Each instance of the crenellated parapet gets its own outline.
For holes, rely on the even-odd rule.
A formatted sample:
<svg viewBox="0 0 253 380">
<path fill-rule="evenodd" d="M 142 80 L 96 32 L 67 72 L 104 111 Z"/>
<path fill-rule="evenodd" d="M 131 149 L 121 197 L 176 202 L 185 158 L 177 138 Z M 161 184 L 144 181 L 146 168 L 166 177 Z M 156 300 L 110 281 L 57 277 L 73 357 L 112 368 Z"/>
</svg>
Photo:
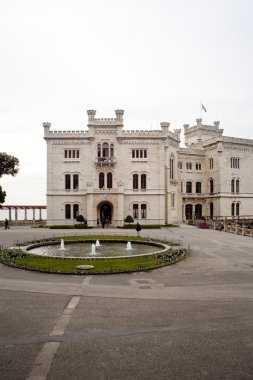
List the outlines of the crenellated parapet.
<svg viewBox="0 0 253 380">
<path fill-rule="evenodd" d="M 116 118 L 95 118 L 96 112 L 95 110 L 89 110 L 87 111 L 88 117 L 88 126 L 123 126 L 123 120 L 124 110 L 115 110 Z"/>
</svg>

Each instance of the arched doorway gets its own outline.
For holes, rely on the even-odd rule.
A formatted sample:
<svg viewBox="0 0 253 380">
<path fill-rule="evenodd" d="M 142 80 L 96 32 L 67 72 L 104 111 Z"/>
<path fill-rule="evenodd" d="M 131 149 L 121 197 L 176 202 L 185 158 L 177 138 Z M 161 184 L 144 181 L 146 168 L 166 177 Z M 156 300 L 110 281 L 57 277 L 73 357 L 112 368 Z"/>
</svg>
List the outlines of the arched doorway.
<svg viewBox="0 0 253 380">
<path fill-rule="evenodd" d="M 185 212 L 186 220 L 191 220 L 192 218 L 192 212 L 193 206 L 190 204 L 186 204 L 185 208 Z"/>
<path fill-rule="evenodd" d="M 202 217 L 202 205 L 200 204 L 196 204 L 195 207 L 195 215 L 196 219 L 201 219 Z"/>
<path fill-rule="evenodd" d="M 101 221 L 99 222 L 106 221 L 111 222 L 113 214 L 113 207 L 111 203 L 105 201 L 105 202 L 100 203 L 98 206 L 98 219 Z"/>
</svg>

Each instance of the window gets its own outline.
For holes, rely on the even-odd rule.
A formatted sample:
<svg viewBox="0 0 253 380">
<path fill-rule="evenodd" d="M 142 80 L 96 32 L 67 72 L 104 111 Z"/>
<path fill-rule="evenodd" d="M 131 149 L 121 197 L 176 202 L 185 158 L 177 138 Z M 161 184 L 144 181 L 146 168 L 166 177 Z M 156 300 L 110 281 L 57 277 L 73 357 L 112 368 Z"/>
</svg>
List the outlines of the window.
<svg viewBox="0 0 253 380">
<path fill-rule="evenodd" d="M 192 163 L 186 163 L 186 169 L 188 170 L 192 170 Z"/>
<path fill-rule="evenodd" d="M 209 208 L 210 214 L 210 218 L 213 219 L 214 213 L 214 206 L 212 202 L 211 201 Z"/>
<path fill-rule="evenodd" d="M 65 207 L 65 219 L 71 219 L 71 206 L 70 204 L 66 204 Z"/>
<path fill-rule="evenodd" d="M 212 169 L 213 169 L 213 158 L 210 158 L 209 161 L 209 168 Z"/>
<path fill-rule="evenodd" d="M 201 170 L 201 164 L 200 163 L 196 163 L 196 170 Z"/>
<path fill-rule="evenodd" d="M 181 182 L 181 192 L 183 192 L 183 182 Z"/>
<path fill-rule="evenodd" d="M 67 159 L 79 159 L 79 150 L 77 149 L 73 149 L 71 150 L 64 150 L 64 158 Z"/>
<path fill-rule="evenodd" d="M 145 204 L 141 204 L 141 217 L 142 219 L 146 219 L 147 217 L 147 205 Z"/>
<path fill-rule="evenodd" d="M 109 144 L 107 143 L 103 143 L 102 146 L 102 157 L 107 158 L 109 155 Z"/>
<path fill-rule="evenodd" d="M 101 144 L 98 144 L 97 147 L 97 157 L 100 158 L 101 156 Z"/>
<path fill-rule="evenodd" d="M 240 202 L 236 203 L 236 216 L 239 216 L 240 212 L 240 203 L 238 203 Z"/>
<path fill-rule="evenodd" d="M 191 220 L 192 218 L 192 212 L 193 206 L 190 204 L 186 204 L 185 207 L 185 215 L 187 220 Z"/>
<path fill-rule="evenodd" d="M 174 159 L 173 154 L 170 159 L 170 179 L 173 179 L 174 177 Z"/>
<path fill-rule="evenodd" d="M 147 149 L 132 149 L 132 158 L 136 158 L 145 159 L 147 158 Z"/>
<path fill-rule="evenodd" d="M 201 182 L 196 182 L 196 193 L 201 193 Z"/>
<path fill-rule="evenodd" d="M 146 189 L 146 174 L 141 174 L 141 189 Z"/>
<path fill-rule="evenodd" d="M 79 205 L 78 204 L 74 204 L 73 207 L 73 218 L 76 219 L 79 214 Z"/>
<path fill-rule="evenodd" d="M 235 203 L 232 203 L 231 206 L 231 216 L 235 216 Z"/>
<path fill-rule="evenodd" d="M 191 181 L 187 181 L 186 184 L 186 193 L 192 193 L 192 182 Z"/>
<path fill-rule="evenodd" d="M 178 168 L 181 169 L 182 169 L 182 162 L 178 162 Z"/>
<path fill-rule="evenodd" d="M 231 157 L 231 168 L 234 168 L 239 169 L 240 167 L 240 158 L 236 157 Z"/>
<path fill-rule="evenodd" d="M 133 217 L 134 219 L 138 219 L 138 212 L 139 208 L 138 204 L 133 204 Z"/>
<path fill-rule="evenodd" d="M 110 157 L 113 157 L 114 155 L 114 145 L 112 144 L 110 144 Z"/>
<path fill-rule="evenodd" d="M 77 190 L 79 186 L 79 176 L 76 174 L 74 174 L 73 177 L 73 189 Z"/>
<path fill-rule="evenodd" d="M 231 193 L 234 193 L 235 191 L 235 181 L 233 178 L 231 181 Z"/>
<path fill-rule="evenodd" d="M 70 190 L 71 186 L 71 176 L 68 174 L 66 174 L 65 177 L 65 188 L 66 190 Z"/>
<path fill-rule="evenodd" d="M 214 192 L 214 183 L 213 179 L 210 179 L 209 183 L 210 193 L 213 194 Z"/>
<path fill-rule="evenodd" d="M 100 172 L 102 173 L 99 173 L 99 187 L 100 189 L 104 188 L 105 183 L 103 182 L 105 182 L 104 179 L 104 173 Z"/>
<path fill-rule="evenodd" d="M 133 189 L 138 189 L 138 174 L 134 174 L 133 177 Z"/>
<path fill-rule="evenodd" d="M 112 174 L 110 171 L 108 174 L 107 172 L 107 188 L 111 189 L 112 187 L 112 177 L 113 179 Z"/>
<path fill-rule="evenodd" d="M 236 193 L 239 193 L 239 179 L 237 179 L 236 182 Z"/>
</svg>

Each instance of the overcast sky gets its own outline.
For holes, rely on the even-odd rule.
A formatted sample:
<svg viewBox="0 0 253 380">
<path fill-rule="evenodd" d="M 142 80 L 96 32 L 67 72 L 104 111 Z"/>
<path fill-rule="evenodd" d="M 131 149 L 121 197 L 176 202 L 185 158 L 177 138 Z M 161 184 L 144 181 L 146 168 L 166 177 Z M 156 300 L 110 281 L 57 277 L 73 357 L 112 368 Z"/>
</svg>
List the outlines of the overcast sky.
<svg viewBox="0 0 253 380">
<path fill-rule="evenodd" d="M 43 138 L 42 122 L 50 121 L 53 129 L 85 129 L 87 122 L 86 109 L 97 109 L 97 117 L 114 117 L 114 110 L 120 108 L 125 110 L 125 129 L 158 129 L 161 121 L 171 122 L 171 129 L 181 128 L 184 123 L 194 124 L 200 113 L 201 101 L 208 111 L 202 115 L 205 125 L 219 119 L 225 135 L 252 139 L 253 113 L 253 0 L 45 0 L 0 0 L 0 151 L 17 156 L 20 161 L 20 173 L 15 177 L 4 176 L 0 183 L 7 193 L 6 204 L 46 204 L 46 144 Z"/>
</svg>

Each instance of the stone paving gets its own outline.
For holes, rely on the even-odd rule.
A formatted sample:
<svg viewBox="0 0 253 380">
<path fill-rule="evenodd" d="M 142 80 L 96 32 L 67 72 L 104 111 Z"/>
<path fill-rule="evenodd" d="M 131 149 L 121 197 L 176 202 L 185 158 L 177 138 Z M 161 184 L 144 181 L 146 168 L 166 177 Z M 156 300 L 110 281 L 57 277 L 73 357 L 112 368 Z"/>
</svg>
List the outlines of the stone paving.
<svg viewBox="0 0 253 380">
<path fill-rule="evenodd" d="M 122 275 L 103 275 L 90 276 L 54 275 L 25 271 L 0 265 L 0 378 L 7 380 L 26 379 L 30 380 L 55 379 L 153 379 L 252 379 L 253 365 L 253 238 L 210 230 L 201 230 L 191 226 L 183 225 L 179 228 L 164 228 L 160 230 L 143 230 L 142 235 L 178 240 L 186 247 L 190 246 L 192 253 L 187 259 L 175 265 L 146 273 L 138 273 Z M 0 230 L 0 245 L 6 246 L 37 238 L 71 234 L 66 230 L 33 229 L 29 227 L 14 227 L 10 230 Z M 122 230 L 96 230 L 84 233 L 122 234 Z M 75 230 L 73 234 L 82 235 L 83 231 Z M 136 232 L 127 231 L 128 235 Z"/>
</svg>

